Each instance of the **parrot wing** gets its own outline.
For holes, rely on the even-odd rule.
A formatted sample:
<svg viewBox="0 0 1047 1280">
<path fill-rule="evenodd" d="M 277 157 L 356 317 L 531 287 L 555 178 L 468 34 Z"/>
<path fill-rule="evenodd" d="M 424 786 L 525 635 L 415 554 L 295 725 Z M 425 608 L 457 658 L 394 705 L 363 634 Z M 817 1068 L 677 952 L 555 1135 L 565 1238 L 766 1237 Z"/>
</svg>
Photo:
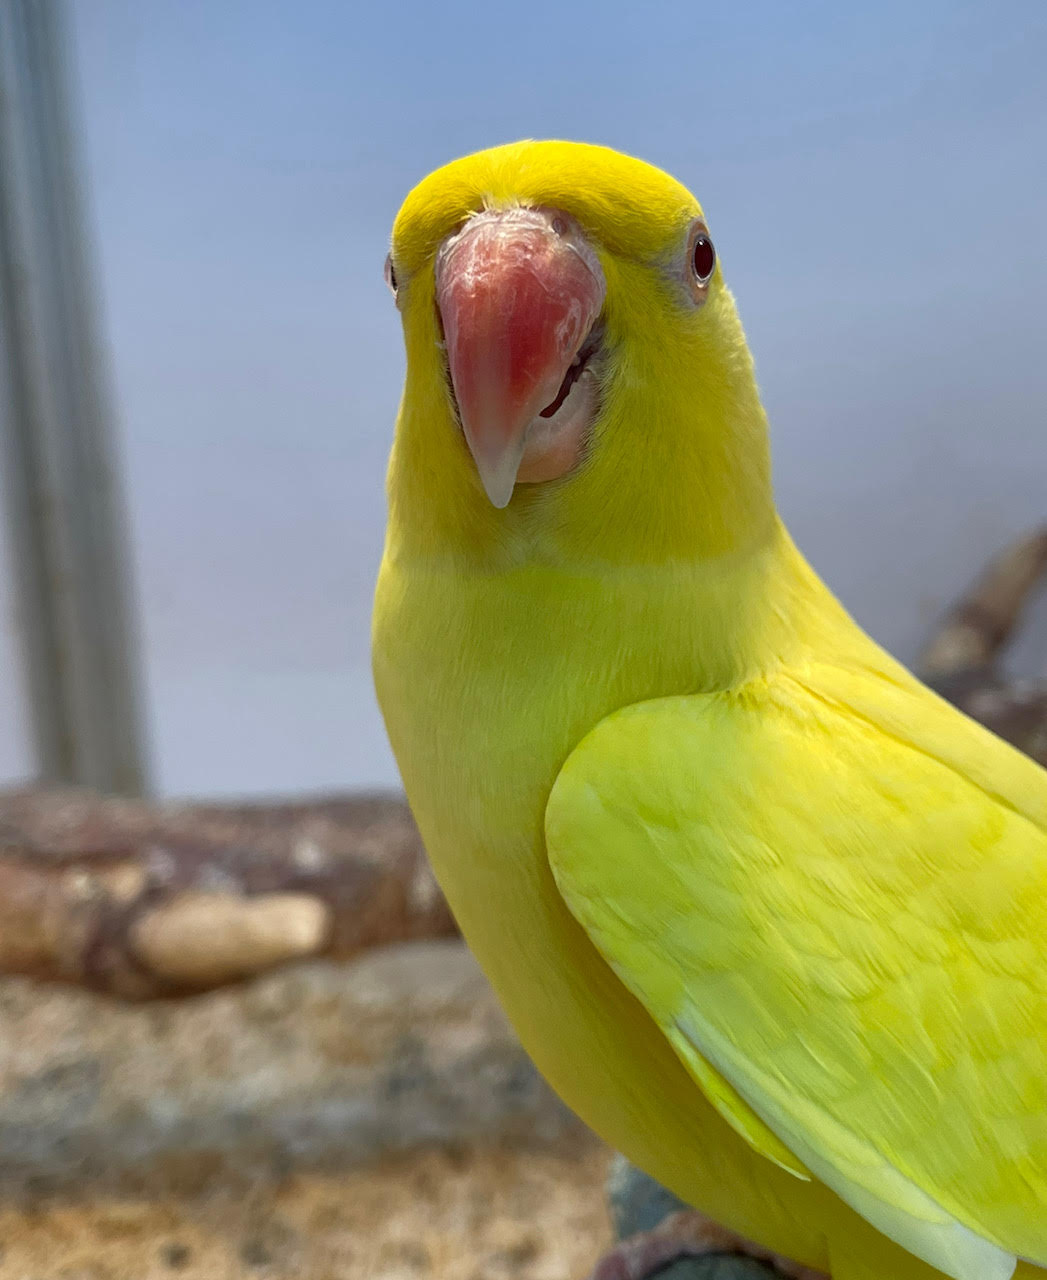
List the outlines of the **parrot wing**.
<svg viewBox="0 0 1047 1280">
<path fill-rule="evenodd" d="M 566 760 L 545 813 L 548 855 L 564 901 L 627 988 L 642 1002 L 714 1106 L 761 1152 L 799 1175 L 814 1174 L 885 1235 L 957 1280 L 1009 1277 L 1017 1255 L 1047 1263 L 1047 773 L 905 675 L 813 665 L 731 691 L 662 699 L 628 707 L 599 723 Z"/>
</svg>

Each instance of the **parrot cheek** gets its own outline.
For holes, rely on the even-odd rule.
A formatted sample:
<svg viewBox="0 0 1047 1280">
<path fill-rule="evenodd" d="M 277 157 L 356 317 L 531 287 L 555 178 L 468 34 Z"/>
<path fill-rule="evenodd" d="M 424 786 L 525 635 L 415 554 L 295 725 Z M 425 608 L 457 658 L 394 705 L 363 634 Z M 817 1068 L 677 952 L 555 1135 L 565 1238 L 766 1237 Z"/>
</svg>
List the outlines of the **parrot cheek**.
<svg viewBox="0 0 1047 1280">
<path fill-rule="evenodd" d="M 586 366 L 573 384 L 561 404 L 550 417 L 536 416 L 529 425 L 525 437 L 525 445 L 516 478 L 518 483 L 538 483 L 560 478 L 572 470 L 582 459 L 598 406 L 598 390 L 595 377 L 591 369 Z"/>
<path fill-rule="evenodd" d="M 443 328 L 448 371 L 461 426 L 487 496 L 496 508 L 508 505 L 516 482 L 538 482 L 562 475 L 579 461 L 596 403 L 596 382 L 588 363 L 598 347 L 593 331 L 607 291 L 599 261 L 574 221 L 558 211 L 515 207 L 478 213 L 442 245 L 436 260 L 437 303 Z"/>
</svg>

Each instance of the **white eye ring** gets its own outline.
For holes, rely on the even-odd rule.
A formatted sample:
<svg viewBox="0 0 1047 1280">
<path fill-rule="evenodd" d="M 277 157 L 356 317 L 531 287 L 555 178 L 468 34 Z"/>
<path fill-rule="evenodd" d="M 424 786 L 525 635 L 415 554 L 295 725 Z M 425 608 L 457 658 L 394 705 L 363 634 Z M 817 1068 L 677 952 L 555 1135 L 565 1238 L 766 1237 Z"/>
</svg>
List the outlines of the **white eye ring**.
<svg viewBox="0 0 1047 1280">
<path fill-rule="evenodd" d="M 384 270 L 384 275 L 385 281 L 393 296 L 394 300 L 398 300 L 398 293 L 399 285 L 391 253 L 389 253 L 385 259 Z"/>
<path fill-rule="evenodd" d="M 709 285 L 715 272 L 717 259 L 715 250 L 706 225 L 700 220 L 693 224 L 688 238 L 686 274 L 692 294 L 697 302 L 704 302 L 707 295 Z"/>
</svg>

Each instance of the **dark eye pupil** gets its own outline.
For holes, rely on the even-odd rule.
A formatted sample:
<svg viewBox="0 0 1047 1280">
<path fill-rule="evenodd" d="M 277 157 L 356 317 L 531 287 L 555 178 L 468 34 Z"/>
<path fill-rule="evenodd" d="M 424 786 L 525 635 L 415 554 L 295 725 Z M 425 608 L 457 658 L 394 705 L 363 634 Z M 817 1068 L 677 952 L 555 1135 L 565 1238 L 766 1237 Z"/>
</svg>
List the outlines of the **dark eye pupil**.
<svg viewBox="0 0 1047 1280">
<path fill-rule="evenodd" d="M 715 264 L 715 251 L 711 242 L 706 235 L 699 235 L 696 239 L 693 251 L 693 269 L 698 280 L 704 283 L 711 277 Z"/>
</svg>

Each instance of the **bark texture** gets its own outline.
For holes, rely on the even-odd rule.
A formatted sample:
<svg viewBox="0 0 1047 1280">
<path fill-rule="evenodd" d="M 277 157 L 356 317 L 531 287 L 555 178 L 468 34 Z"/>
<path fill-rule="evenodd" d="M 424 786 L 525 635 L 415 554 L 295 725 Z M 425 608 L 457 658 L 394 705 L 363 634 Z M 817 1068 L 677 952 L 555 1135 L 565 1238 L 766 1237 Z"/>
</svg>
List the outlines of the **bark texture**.
<svg viewBox="0 0 1047 1280">
<path fill-rule="evenodd" d="M 0 971 L 57 980 L 132 999 L 185 995 L 253 976 L 293 959 L 350 957 L 376 944 L 453 935 L 456 926 L 430 872 L 416 829 L 404 802 L 394 797 L 366 796 L 281 804 L 159 807 L 82 792 L 32 789 L 0 796 Z"/>
</svg>

